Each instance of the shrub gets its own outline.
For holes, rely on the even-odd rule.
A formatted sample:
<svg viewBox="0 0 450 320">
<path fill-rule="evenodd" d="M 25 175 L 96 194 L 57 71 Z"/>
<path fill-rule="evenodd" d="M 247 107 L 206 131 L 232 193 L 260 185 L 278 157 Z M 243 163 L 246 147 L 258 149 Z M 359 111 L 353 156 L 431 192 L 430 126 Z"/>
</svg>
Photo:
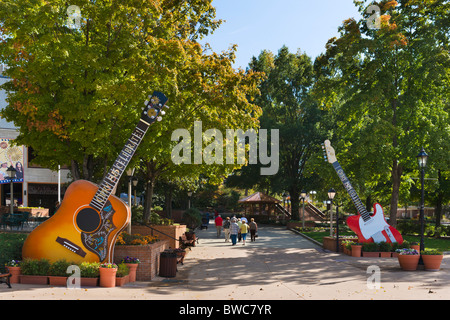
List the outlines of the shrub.
<svg viewBox="0 0 450 320">
<path fill-rule="evenodd" d="M 96 262 L 91 262 L 93 263 L 87 262 L 83 262 L 79 265 L 80 269 L 80 273 L 81 277 L 92 278 L 100 277 L 99 276 L 99 271 L 100 263 Z"/>
<path fill-rule="evenodd" d="M 40 275 L 44 276 L 47 275 L 50 267 L 50 263 L 49 260 L 45 259 L 26 259 L 22 261 L 21 266 L 21 273 L 24 275 Z"/>
<path fill-rule="evenodd" d="M 118 277 L 123 277 L 129 274 L 129 270 L 128 266 L 124 263 L 121 263 L 118 265 L 118 269 L 116 275 Z"/>
<path fill-rule="evenodd" d="M 49 275 L 54 276 L 62 276 L 60 277 L 68 276 L 67 272 L 67 268 L 71 265 L 76 264 L 74 263 L 68 262 L 67 260 L 63 259 L 61 260 L 59 260 L 53 263 L 51 263 L 49 270 Z"/>
<path fill-rule="evenodd" d="M 122 232 L 117 239 L 116 245 L 146 245 L 154 243 L 160 240 L 158 238 L 157 236 L 145 236 L 138 234 L 129 234 L 125 232 Z"/>
<path fill-rule="evenodd" d="M 194 208 L 189 208 L 191 209 L 186 210 L 183 215 L 183 220 L 186 224 L 189 229 L 193 230 L 199 226 L 200 226 L 202 217 L 201 213 L 198 209 Z"/>
<path fill-rule="evenodd" d="M 378 244 L 379 250 L 379 251 L 384 252 L 391 252 L 392 250 L 392 244 L 385 242 L 381 242 Z"/>
<path fill-rule="evenodd" d="M 12 260 L 22 260 L 22 250 L 23 244 L 26 238 L 27 238 L 27 234 L 4 233 L 0 233 L 0 273 L 6 272 L 4 268 L 5 264 Z"/>
<path fill-rule="evenodd" d="M 379 251 L 378 244 L 376 243 L 363 243 L 362 247 L 362 251 L 365 252 L 375 252 Z"/>
</svg>

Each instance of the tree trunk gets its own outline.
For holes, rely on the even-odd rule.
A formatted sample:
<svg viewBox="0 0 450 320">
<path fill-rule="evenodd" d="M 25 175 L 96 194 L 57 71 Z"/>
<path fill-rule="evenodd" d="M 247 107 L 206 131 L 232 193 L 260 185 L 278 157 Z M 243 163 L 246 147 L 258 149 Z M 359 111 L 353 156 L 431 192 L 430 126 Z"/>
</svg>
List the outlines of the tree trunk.
<svg viewBox="0 0 450 320">
<path fill-rule="evenodd" d="M 74 160 L 72 160 L 71 163 L 71 173 L 74 180 L 74 181 L 82 179 L 81 178 L 79 168 L 78 162 L 77 162 Z"/>
<path fill-rule="evenodd" d="M 390 222 L 389 220 L 390 225 L 394 226 L 394 228 L 397 224 L 397 215 L 399 195 L 399 191 L 400 187 L 402 172 L 403 169 L 401 165 L 399 165 L 397 160 L 394 160 L 392 169 L 391 173 L 392 189 L 392 194 L 390 206 Z"/>
<path fill-rule="evenodd" d="M 146 190 L 145 203 L 143 221 L 146 224 L 148 224 L 150 220 L 151 210 L 152 204 L 152 200 L 154 189 L 155 180 L 153 179 L 148 179 L 146 185 Z"/>
<path fill-rule="evenodd" d="M 292 188 L 289 190 L 291 205 L 291 214 L 292 220 L 298 221 L 300 220 L 299 211 L 299 192 L 297 188 Z"/>
<path fill-rule="evenodd" d="M 173 191 L 172 187 L 169 186 L 169 188 L 166 192 L 165 197 L 165 208 L 166 216 L 168 219 L 172 219 L 172 205 Z"/>
</svg>

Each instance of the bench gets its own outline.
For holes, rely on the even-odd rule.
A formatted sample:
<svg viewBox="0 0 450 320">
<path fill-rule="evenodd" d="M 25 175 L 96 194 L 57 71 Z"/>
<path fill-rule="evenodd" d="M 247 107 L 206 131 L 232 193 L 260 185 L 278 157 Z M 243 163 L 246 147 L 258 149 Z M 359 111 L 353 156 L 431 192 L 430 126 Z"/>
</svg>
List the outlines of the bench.
<svg viewBox="0 0 450 320">
<path fill-rule="evenodd" d="M 10 273 L 3 273 L 5 274 L 0 274 L 0 283 L 6 283 L 8 287 L 8 288 L 12 288 L 11 287 L 10 281 L 11 275 Z"/>
</svg>

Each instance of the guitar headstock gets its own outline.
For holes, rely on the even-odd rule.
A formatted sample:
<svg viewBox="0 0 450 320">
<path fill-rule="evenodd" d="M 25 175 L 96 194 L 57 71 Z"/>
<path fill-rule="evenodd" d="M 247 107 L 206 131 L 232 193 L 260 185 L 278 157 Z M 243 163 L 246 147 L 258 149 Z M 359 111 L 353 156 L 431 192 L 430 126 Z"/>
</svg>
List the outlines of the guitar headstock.
<svg viewBox="0 0 450 320">
<path fill-rule="evenodd" d="M 162 116 L 166 113 L 162 110 L 164 107 L 169 108 L 165 104 L 167 103 L 168 99 L 163 93 L 155 91 L 150 97 L 149 95 L 149 100 L 144 101 L 145 107 L 141 115 L 141 119 L 150 124 L 156 121 L 162 121 Z"/>
<path fill-rule="evenodd" d="M 332 164 L 338 161 L 336 157 L 334 148 L 331 146 L 331 142 L 328 140 L 326 140 L 322 146 L 322 147 L 324 151 L 324 156 L 325 160 Z"/>
</svg>

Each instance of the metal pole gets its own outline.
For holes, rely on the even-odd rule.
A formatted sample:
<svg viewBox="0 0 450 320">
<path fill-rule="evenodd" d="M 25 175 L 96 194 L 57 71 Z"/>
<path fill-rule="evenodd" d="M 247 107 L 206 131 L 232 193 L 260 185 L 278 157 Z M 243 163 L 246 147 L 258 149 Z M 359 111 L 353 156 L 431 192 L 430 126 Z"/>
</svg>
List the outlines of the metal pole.
<svg viewBox="0 0 450 320">
<path fill-rule="evenodd" d="M 339 244 L 339 213 L 338 209 L 339 207 L 340 206 L 336 205 L 336 252 L 339 253 L 340 251 Z"/>
<path fill-rule="evenodd" d="M 131 194 L 132 190 L 131 181 L 131 177 L 129 177 L 128 186 L 128 203 L 131 213 Z M 131 220 L 130 222 L 127 226 L 127 233 L 130 234 L 131 234 Z"/>
<path fill-rule="evenodd" d="M 13 213 L 14 200 L 13 191 L 13 178 L 10 178 L 10 203 L 11 201 L 10 206 L 10 212 L 12 216 Z"/>
<path fill-rule="evenodd" d="M 60 165 L 58 165 L 58 202 L 61 203 L 61 180 Z"/>
<path fill-rule="evenodd" d="M 420 222 L 421 226 L 420 233 L 421 238 L 420 239 L 420 251 L 423 251 L 425 247 L 424 246 L 424 170 L 422 167 L 421 174 L 421 197 L 420 216 Z"/>
<path fill-rule="evenodd" d="M 305 199 L 303 196 L 302 200 L 303 198 L 303 203 L 302 218 L 302 231 L 304 231 L 305 227 L 305 221 L 304 217 L 305 207 Z"/>
</svg>

